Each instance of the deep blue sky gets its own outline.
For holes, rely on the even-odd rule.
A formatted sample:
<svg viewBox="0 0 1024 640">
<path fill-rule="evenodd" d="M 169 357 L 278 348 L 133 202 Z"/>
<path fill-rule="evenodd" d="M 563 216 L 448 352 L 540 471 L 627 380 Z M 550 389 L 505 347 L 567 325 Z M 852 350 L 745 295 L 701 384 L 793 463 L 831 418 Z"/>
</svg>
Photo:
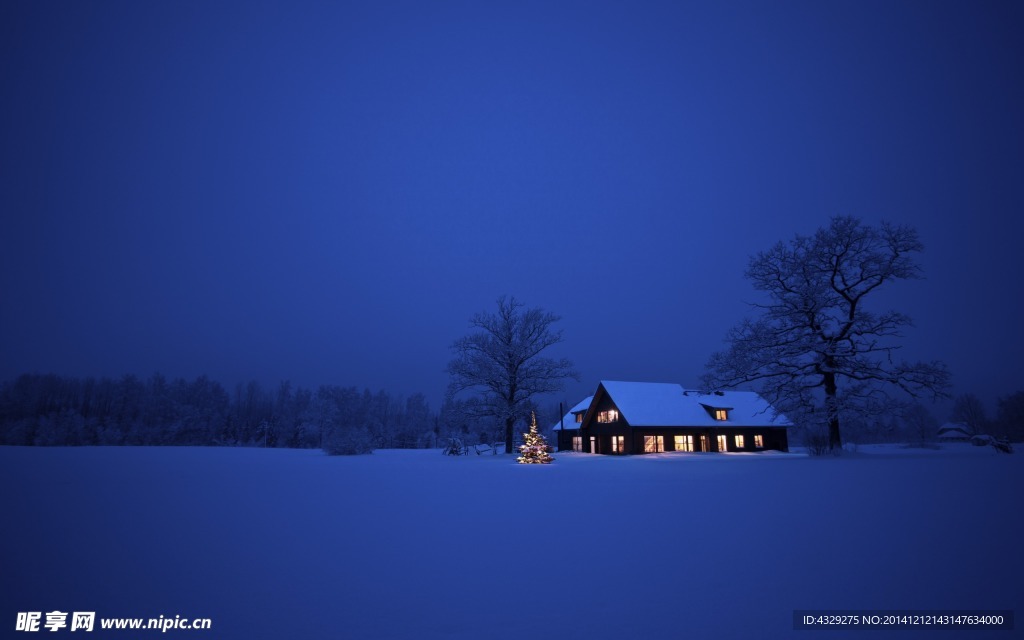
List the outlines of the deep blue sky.
<svg viewBox="0 0 1024 640">
<path fill-rule="evenodd" d="M 28 371 L 83 375 L 208 375 L 230 387 L 240 380 L 369 386 L 441 400 L 450 343 L 465 332 L 468 318 L 504 293 L 560 314 L 566 341 L 557 354 L 574 359 L 584 380 L 568 387 L 564 400 L 575 403 L 603 378 L 696 383 L 707 357 L 756 296 L 742 276 L 750 254 L 844 214 L 916 225 L 927 247 L 921 261 L 928 279 L 896 287 L 882 301 L 913 315 L 918 325 L 905 342 L 908 357 L 946 360 L 958 391 L 974 391 L 988 402 L 1024 387 L 1021 284 L 1024 273 L 1024 6 L 1019 2 L 349 2 L 7 2 L 0 13 L 0 380 Z"/>
</svg>

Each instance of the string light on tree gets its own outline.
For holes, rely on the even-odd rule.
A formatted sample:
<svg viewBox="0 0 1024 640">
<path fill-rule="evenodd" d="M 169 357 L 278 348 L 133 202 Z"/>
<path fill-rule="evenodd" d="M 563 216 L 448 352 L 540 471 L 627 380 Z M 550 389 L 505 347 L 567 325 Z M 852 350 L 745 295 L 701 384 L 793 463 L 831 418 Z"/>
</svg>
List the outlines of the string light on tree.
<svg viewBox="0 0 1024 640">
<path fill-rule="evenodd" d="M 548 445 L 544 436 L 537 431 L 537 427 L 535 413 L 531 411 L 531 423 L 529 432 L 524 434 L 524 444 L 520 446 L 521 455 L 516 460 L 521 464 L 550 464 L 554 459 L 550 454 L 553 448 Z"/>
</svg>

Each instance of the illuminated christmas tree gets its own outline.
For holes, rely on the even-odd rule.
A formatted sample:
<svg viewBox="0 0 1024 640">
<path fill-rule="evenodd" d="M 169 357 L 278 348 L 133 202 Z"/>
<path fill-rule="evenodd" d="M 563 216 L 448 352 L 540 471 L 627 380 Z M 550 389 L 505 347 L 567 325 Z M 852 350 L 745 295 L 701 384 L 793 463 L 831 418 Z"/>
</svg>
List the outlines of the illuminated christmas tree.
<svg viewBox="0 0 1024 640">
<path fill-rule="evenodd" d="M 529 432 L 524 434 L 524 444 L 520 446 L 521 455 L 516 460 L 521 464 L 549 464 L 555 459 L 548 454 L 553 450 L 547 443 L 543 435 L 537 432 L 537 427 L 535 413 L 531 413 L 531 423 Z"/>
</svg>

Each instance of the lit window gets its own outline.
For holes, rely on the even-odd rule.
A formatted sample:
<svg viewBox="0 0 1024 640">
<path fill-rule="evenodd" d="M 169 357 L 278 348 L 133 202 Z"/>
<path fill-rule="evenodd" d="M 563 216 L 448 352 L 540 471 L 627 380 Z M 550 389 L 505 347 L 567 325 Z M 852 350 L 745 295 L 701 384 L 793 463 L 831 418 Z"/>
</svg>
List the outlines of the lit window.
<svg viewBox="0 0 1024 640">
<path fill-rule="evenodd" d="M 582 452 L 582 436 L 574 436 L 572 439 L 572 450 L 578 452 Z"/>
<path fill-rule="evenodd" d="M 660 435 L 656 436 L 644 436 L 644 449 L 645 453 L 664 452 L 664 437 Z"/>
<path fill-rule="evenodd" d="M 728 410 L 724 409 L 714 409 L 714 419 L 720 421 L 724 421 L 728 420 Z"/>
<path fill-rule="evenodd" d="M 708 439 L 707 435 L 702 434 L 700 437 L 700 452 L 708 452 Z"/>
<path fill-rule="evenodd" d="M 717 450 L 720 452 L 727 452 L 727 437 L 724 435 L 717 435 Z"/>
<path fill-rule="evenodd" d="M 756 448 L 764 448 L 763 437 L 764 436 L 757 434 L 753 436 L 754 438 L 754 444 Z"/>
<path fill-rule="evenodd" d="M 735 445 L 737 449 L 744 449 L 744 435 L 734 435 Z"/>
<path fill-rule="evenodd" d="M 576 414 L 575 415 L 575 422 L 578 423 L 582 423 L 583 421 L 583 413 L 578 413 Z"/>
<path fill-rule="evenodd" d="M 598 413 L 597 420 L 600 423 L 609 423 L 618 421 L 619 417 L 619 414 L 617 410 L 612 409 L 612 410 L 603 411 Z"/>
<path fill-rule="evenodd" d="M 675 451 L 680 451 L 693 452 L 694 448 L 694 441 L 692 435 L 676 435 L 674 438 Z"/>
<path fill-rule="evenodd" d="M 624 444 L 624 436 L 612 436 L 612 453 L 624 453 L 625 449 Z"/>
</svg>

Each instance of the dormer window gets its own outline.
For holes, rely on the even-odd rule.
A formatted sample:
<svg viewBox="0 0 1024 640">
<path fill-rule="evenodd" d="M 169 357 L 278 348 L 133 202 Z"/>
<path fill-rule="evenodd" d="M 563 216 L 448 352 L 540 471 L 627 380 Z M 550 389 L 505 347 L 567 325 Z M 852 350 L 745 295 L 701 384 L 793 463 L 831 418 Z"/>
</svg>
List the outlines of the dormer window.
<svg viewBox="0 0 1024 640">
<path fill-rule="evenodd" d="M 608 423 L 615 422 L 619 420 L 619 412 L 613 408 L 612 410 L 602 411 L 597 414 L 597 422 L 602 423 Z"/>
<path fill-rule="evenodd" d="M 583 413 L 578 413 L 576 414 L 575 415 L 575 422 L 578 423 L 582 423 L 583 421 Z"/>
<path fill-rule="evenodd" d="M 731 407 L 715 406 L 707 404 L 701 403 L 701 406 L 707 411 L 708 415 L 716 421 L 725 421 L 729 420 L 729 413 L 732 409 Z"/>
</svg>

